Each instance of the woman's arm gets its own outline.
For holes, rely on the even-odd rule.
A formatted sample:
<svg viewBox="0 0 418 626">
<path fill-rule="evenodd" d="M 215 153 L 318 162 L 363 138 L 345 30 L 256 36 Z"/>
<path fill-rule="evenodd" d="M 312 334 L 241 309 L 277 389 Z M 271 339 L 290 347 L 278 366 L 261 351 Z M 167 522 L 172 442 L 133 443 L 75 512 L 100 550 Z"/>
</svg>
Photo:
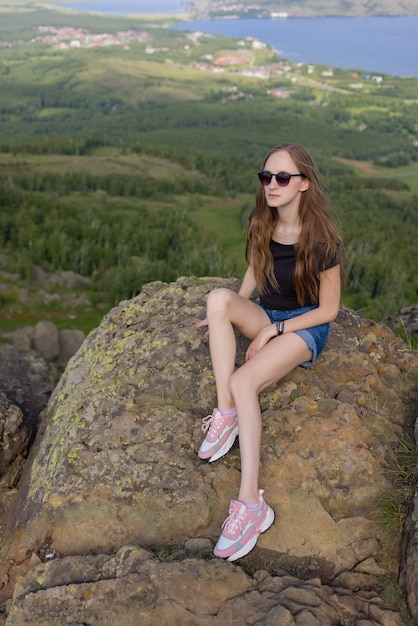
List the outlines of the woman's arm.
<svg viewBox="0 0 418 626">
<path fill-rule="evenodd" d="M 340 265 L 335 266 L 320 273 L 319 302 L 319 307 L 294 318 L 284 321 L 284 332 L 291 332 L 315 326 L 332 321 L 337 317 L 340 304 L 341 281 L 340 276 Z"/>
<path fill-rule="evenodd" d="M 249 265 L 246 271 L 240 288 L 238 294 L 246 298 L 250 298 L 256 288 L 256 283 L 253 268 Z"/>
<path fill-rule="evenodd" d="M 284 333 L 293 332 L 322 324 L 334 320 L 338 314 L 340 302 L 340 266 L 338 265 L 325 271 L 320 274 L 319 307 L 284 322 Z M 260 330 L 257 336 L 251 343 L 246 354 L 246 361 L 250 358 L 272 339 L 277 336 L 276 324 L 269 324 Z"/>
</svg>

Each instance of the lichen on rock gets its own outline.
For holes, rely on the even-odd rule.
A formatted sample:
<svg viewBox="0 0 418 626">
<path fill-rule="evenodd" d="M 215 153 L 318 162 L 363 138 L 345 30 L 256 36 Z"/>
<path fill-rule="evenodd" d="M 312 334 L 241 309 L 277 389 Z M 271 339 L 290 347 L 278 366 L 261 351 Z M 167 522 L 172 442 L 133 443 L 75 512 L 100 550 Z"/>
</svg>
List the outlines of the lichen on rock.
<svg viewBox="0 0 418 626">
<path fill-rule="evenodd" d="M 239 481 L 239 450 L 236 445 L 225 458 L 214 464 L 201 463 L 196 454 L 202 438 L 201 418 L 212 412 L 216 397 L 206 333 L 194 324 L 205 316 L 205 299 L 211 289 L 222 286 L 238 289 L 238 280 L 180 278 L 174 284 L 150 283 L 138 296 L 112 309 L 72 358 L 51 397 L 19 489 L 16 507 L 5 537 L 2 557 L 18 560 L 22 554 L 34 553 L 47 542 L 61 556 L 112 554 L 127 544 L 149 549 L 163 543 L 181 545 L 192 537 L 206 537 L 215 542 L 231 498 L 236 497 Z M 415 363 L 401 339 L 391 331 L 343 308 L 332 326 L 329 344 L 313 368 L 299 368 L 260 394 L 263 423 L 260 482 L 277 517 L 270 531 L 260 536 L 256 549 L 246 559 L 252 568 L 284 571 L 303 580 L 319 577 L 324 585 L 337 581 L 343 587 L 365 586 L 376 594 L 380 577 L 392 574 L 382 549 L 386 540 L 377 520 L 381 493 L 392 488 L 390 469 L 395 465 L 397 443 L 412 423 L 402 389 Z M 238 335 L 237 363 L 242 362 L 247 341 Z"/>
</svg>

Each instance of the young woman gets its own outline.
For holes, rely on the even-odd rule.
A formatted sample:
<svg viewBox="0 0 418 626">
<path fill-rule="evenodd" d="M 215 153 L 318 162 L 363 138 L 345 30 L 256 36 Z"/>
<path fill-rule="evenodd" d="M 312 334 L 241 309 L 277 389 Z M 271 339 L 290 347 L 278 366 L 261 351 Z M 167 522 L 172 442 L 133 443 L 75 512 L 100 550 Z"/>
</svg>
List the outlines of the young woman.
<svg viewBox="0 0 418 626">
<path fill-rule="evenodd" d="M 247 269 L 239 293 L 226 289 L 216 289 L 208 295 L 206 319 L 198 323 L 197 327 L 208 326 L 210 351 L 216 383 L 217 405 L 212 414 L 203 420 L 203 430 L 206 436 L 199 450 L 199 458 L 213 462 L 229 452 L 238 434 L 241 460 L 241 481 L 238 499 L 231 502 L 229 514 L 223 525 L 223 530 L 214 550 L 216 556 L 232 561 L 244 556 L 253 549 L 260 533 L 266 531 L 274 522 L 274 512 L 263 499 L 263 491 L 258 487 L 261 432 L 261 413 L 258 398 L 260 392 L 274 382 L 285 376 L 298 365 L 311 366 L 326 345 L 330 323 L 338 314 L 340 299 L 340 256 L 341 238 L 325 207 L 324 196 L 317 168 L 307 151 L 299 144 L 285 143 L 271 149 L 264 160 L 263 170 L 258 175 L 261 184 L 256 197 L 256 205 L 249 217 L 246 249 Z M 236 345 L 234 327 L 252 340 L 246 353 L 244 364 L 235 370 Z M 261 295 L 257 302 L 249 300 L 256 287 Z"/>
</svg>

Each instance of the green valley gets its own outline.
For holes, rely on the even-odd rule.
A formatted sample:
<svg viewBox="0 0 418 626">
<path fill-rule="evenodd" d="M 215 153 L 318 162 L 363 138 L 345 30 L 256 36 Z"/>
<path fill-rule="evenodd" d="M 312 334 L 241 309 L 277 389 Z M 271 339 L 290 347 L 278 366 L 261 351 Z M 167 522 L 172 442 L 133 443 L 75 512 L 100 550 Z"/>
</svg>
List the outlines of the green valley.
<svg viewBox="0 0 418 626">
<path fill-rule="evenodd" d="M 143 284 L 154 280 L 171 281 L 182 275 L 241 276 L 244 270 L 245 223 L 258 185 L 256 174 L 266 150 L 277 142 L 294 141 L 304 144 L 318 161 L 329 191 L 328 198 L 344 233 L 347 279 L 342 302 L 378 321 L 417 299 L 416 246 L 418 231 L 418 79 L 367 75 L 327 67 L 291 63 L 260 42 L 170 30 L 170 18 L 108 17 L 40 8 L 33 3 L 0 3 L 0 225 L 1 327 L 27 323 L 27 315 L 71 313 L 75 324 L 94 325 L 109 307 L 139 292 Z M 69 288 L 56 278 L 63 272 L 73 272 L 81 279 Z M 45 273 L 39 282 L 39 267 Z"/>
</svg>

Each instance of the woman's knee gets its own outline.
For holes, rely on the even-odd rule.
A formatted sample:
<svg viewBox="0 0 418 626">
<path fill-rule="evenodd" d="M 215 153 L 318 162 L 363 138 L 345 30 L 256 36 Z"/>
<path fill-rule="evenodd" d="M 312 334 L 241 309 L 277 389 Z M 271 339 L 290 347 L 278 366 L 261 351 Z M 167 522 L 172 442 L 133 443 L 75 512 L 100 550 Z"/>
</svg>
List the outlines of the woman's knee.
<svg viewBox="0 0 418 626">
<path fill-rule="evenodd" d="M 230 377 L 228 382 L 229 390 L 232 396 L 235 400 L 240 397 L 243 390 L 247 393 L 252 393 L 256 395 L 258 394 L 258 390 L 255 388 L 253 378 L 248 378 L 239 367 Z"/>
<path fill-rule="evenodd" d="M 234 293 L 230 289 L 224 288 L 218 288 L 210 292 L 207 299 L 207 312 L 208 316 L 214 313 L 222 312 L 227 310 L 231 297 Z"/>
</svg>

